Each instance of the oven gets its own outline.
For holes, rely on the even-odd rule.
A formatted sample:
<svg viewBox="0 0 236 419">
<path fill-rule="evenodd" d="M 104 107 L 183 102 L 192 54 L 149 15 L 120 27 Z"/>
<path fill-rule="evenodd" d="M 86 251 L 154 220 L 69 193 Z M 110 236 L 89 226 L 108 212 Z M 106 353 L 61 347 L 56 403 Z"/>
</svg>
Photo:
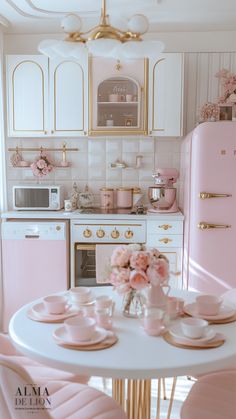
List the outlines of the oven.
<svg viewBox="0 0 236 419">
<path fill-rule="evenodd" d="M 90 286 L 107 285 L 109 274 L 109 259 L 114 248 L 121 244 L 139 243 L 141 244 L 146 242 L 146 221 L 138 219 L 132 222 L 126 219 L 117 221 L 113 219 L 103 220 L 87 219 L 71 220 L 71 287 L 78 286 Z"/>
</svg>

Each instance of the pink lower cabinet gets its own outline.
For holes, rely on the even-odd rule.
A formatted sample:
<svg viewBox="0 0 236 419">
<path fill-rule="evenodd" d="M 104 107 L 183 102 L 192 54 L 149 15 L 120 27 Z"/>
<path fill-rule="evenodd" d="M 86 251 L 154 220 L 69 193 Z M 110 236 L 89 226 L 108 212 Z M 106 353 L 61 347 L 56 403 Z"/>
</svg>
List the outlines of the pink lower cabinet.
<svg viewBox="0 0 236 419">
<path fill-rule="evenodd" d="M 147 221 L 147 246 L 154 247 L 156 248 L 168 258 L 169 262 L 170 274 L 170 278 L 169 283 L 171 287 L 181 289 L 183 285 L 182 280 L 182 261 L 183 233 L 183 216 L 180 215 L 178 219 L 175 219 L 171 217 L 164 217 L 159 219 Z"/>
<path fill-rule="evenodd" d="M 69 281 L 69 277 L 68 250 L 69 246 L 68 237 L 68 227 L 67 222 L 57 221 L 44 222 L 40 221 L 23 222 L 7 221 L 2 223 L 2 245 L 3 267 L 3 330 L 7 332 L 10 318 L 21 306 L 43 296 L 68 289 Z"/>
</svg>

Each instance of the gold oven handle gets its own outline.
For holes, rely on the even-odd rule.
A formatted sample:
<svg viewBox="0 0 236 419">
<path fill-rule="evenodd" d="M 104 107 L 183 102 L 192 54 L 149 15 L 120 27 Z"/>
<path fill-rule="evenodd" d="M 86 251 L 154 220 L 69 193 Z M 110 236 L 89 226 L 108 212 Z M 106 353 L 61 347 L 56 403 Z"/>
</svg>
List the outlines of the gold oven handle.
<svg viewBox="0 0 236 419">
<path fill-rule="evenodd" d="M 94 244 L 86 244 L 88 243 L 80 244 L 76 243 L 75 245 L 75 249 L 78 250 L 94 250 L 96 249 L 96 245 Z"/>
<path fill-rule="evenodd" d="M 201 222 L 198 224 L 198 228 L 202 230 L 215 229 L 222 229 L 231 228 L 231 225 L 223 224 L 212 224 L 204 222 Z"/>
<path fill-rule="evenodd" d="M 231 197 L 232 197 L 232 194 L 222 194 L 212 193 L 204 192 L 200 192 L 199 197 L 199 198 L 205 200 L 203 199 L 214 198 Z"/>
</svg>

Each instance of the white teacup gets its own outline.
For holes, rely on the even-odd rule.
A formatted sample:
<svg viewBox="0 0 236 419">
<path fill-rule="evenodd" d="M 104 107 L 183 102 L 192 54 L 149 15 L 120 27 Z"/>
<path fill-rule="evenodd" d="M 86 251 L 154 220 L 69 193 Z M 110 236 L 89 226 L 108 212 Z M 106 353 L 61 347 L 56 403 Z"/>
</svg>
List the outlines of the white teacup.
<svg viewBox="0 0 236 419">
<path fill-rule="evenodd" d="M 75 287 L 70 289 L 70 292 L 71 300 L 76 303 L 82 303 L 80 304 L 86 303 L 89 301 L 91 293 L 91 288 L 87 287 L 82 287 Z"/>
<path fill-rule="evenodd" d="M 181 320 L 181 327 L 184 335 L 189 338 L 195 339 L 203 337 L 206 332 L 208 326 L 208 322 L 206 320 L 197 318 L 186 318 Z"/>
<path fill-rule="evenodd" d="M 96 298 L 95 303 L 96 310 L 107 309 L 109 309 L 111 315 L 112 313 L 113 315 L 114 307 L 115 303 L 113 302 L 112 298 L 106 295 L 101 295 Z"/>
<path fill-rule="evenodd" d="M 91 339 L 93 335 L 95 330 L 96 320 L 92 318 L 87 317 L 75 316 L 77 317 L 72 317 L 65 320 L 64 323 L 67 332 L 72 339 L 82 341 L 86 341 Z"/>
<path fill-rule="evenodd" d="M 218 297 L 213 295 L 209 295 L 205 294 L 206 295 L 201 295 L 196 297 L 196 305 L 198 313 L 202 315 L 206 315 L 213 316 L 219 314 L 220 308 L 221 305 L 223 301 L 221 297 Z"/>
<path fill-rule="evenodd" d="M 65 296 L 55 295 L 51 295 L 53 296 L 48 296 L 43 298 L 43 303 L 47 312 L 50 314 L 63 314 L 66 310 L 69 307 L 67 298 Z"/>
</svg>

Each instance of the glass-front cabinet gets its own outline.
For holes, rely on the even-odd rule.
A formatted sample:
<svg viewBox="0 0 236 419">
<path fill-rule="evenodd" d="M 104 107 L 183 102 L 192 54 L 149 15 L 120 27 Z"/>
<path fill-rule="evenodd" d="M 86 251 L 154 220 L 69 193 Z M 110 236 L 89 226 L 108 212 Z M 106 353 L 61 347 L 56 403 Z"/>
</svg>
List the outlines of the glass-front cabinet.
<svg viewBox="0 0 236 419">
<path fill-rule="evenodd" d="M 89 88 L 90 86 L 89 109 L 89 135 L 118 134 L 124 134 L 126 135 L 136 133 L 143 134 L 147 133 L 147 60 L 133 60 L 123 61 L 95 57 L 90 59 Z"/>
</svg>

